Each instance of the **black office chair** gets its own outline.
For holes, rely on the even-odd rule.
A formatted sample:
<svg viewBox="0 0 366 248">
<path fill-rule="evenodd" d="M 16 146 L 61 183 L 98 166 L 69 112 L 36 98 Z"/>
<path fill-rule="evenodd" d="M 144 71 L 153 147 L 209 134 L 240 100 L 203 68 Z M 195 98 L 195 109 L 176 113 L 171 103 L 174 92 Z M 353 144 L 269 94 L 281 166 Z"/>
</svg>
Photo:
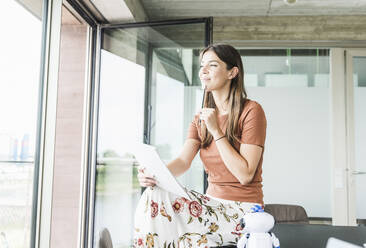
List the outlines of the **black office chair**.
<svg viewBox="0 0 366 248">
<path fill-rule="evenodd" d="M 99 233 L 99 235 L 98 248 L 113 248 L 113 245 L 110 233 L 108 229 L 107 228 L 103 228 Z"/>
</svg>

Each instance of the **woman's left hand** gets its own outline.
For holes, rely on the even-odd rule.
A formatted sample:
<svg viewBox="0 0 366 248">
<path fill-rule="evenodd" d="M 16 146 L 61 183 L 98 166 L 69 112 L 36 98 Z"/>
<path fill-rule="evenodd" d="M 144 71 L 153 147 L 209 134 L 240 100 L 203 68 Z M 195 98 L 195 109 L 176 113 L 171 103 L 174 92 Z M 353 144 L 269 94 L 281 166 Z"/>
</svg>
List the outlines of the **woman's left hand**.
<svg viewBox="0 0 366 248">
<path fill-rule="evenodd" d="M 219 132 L 220 131 L 218 126 L 217 119 L 217 114 L 215 109 L 213 108 L 202 108 L 200 111 L 200 119 L 203 120 L 203 121 L 206 126 L 208 130 L 214 137 L 215 138 Z"/>
</svg>

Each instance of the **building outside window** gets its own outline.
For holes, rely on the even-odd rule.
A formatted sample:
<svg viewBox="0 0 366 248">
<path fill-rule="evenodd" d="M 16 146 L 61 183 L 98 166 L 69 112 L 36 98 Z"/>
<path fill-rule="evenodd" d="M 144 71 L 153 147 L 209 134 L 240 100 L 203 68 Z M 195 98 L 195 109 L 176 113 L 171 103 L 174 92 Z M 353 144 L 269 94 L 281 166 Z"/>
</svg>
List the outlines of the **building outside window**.
<svg viewBox="0 0 366 248">
<path fill-rule="evenodd" d="M 30 243 L 33 196 L 34 163 L 38 107 L 39 80 L 41 53 L 42 26 L 41 13 L 42 1 L 35 1 L 31 4 L 25 5 L 13 0 L 0 2 L 0 21 L 3 34 L 0 43 L 0 129 L 0 247 L 29 247 Z"/>
</svg>

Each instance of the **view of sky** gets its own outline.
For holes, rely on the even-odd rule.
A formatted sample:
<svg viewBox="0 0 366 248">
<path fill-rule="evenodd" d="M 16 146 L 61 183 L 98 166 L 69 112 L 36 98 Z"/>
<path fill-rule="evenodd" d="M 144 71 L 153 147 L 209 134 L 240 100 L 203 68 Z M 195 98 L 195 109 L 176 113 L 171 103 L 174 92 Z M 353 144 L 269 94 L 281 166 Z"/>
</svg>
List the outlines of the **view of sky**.
<svg viewBox="0 0 366 248">
<path fill-rule="evenodd" d="M 2 13 L 0 16 L 0 23 L 2 23 L 2 34 L 6 34 L 0 40 L 0 116 L 1 120 L 0 125 L 0 158 L 2 158 L 11 152 L 12 143 L 15 138 L 18 139 L 19 146 L 24 134 L 30 134 L 30 145 L 34 150 L 35 132 L 37 117 L 39 82 L 42 26 L 41 20 L 38 19 L 14 0 L 1 0 L 0 7 Z"/>
<path fill-rule="evenodd" d="M 128 152 L 131 142 L 142 142 L 143 138 L 144 110 L 144 97 L 145 75 L 145 68 L 128 60 L 113 54 L 105 50 L 102 50 L 101 57 L 100 88 L 99 122 L 98 141 L 98 153 L 108 150 L 112 150 L 116 152 L 121 156 Z"/>
</svg>

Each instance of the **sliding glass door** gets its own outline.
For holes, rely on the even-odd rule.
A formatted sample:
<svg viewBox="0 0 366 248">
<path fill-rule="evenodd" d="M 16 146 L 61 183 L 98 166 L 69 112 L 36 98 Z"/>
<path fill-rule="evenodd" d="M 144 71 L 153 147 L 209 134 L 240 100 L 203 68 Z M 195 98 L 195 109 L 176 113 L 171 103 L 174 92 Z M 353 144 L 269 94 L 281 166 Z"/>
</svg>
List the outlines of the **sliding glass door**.
<svg viewBox="0 0 366 248">
<path fill-rule="evenodd" d="M 96 178 L 95 191 L 93 244 L 95 248 L 98 243 L 99 233 L 106 227 L 111 235 L 114 247 L 128 247 L 132 246 L 133 221 L 134 211 L 142 191 L 137 180 L 137 164 L 130 150 L 131 143 L 142 142 L 156 146 L 164 161 L 168 161 L 177 156 L 184 141 L 189 123 L 192 121 L 195 111 L 199 106 L 202 95 L 198 73 L 198 58 L 199 52 L 209 41 L 209 18 L 185 20 L 128 24 L 102 27 L 102 44 L 100 54 L 100 70 L 98 123 L 95 174 Z M 186 176 L 179 179 L 185 186 L 203 192 L 203 170 L 199 160 L 195 160 L 190 170 Z"/>
</svg>

